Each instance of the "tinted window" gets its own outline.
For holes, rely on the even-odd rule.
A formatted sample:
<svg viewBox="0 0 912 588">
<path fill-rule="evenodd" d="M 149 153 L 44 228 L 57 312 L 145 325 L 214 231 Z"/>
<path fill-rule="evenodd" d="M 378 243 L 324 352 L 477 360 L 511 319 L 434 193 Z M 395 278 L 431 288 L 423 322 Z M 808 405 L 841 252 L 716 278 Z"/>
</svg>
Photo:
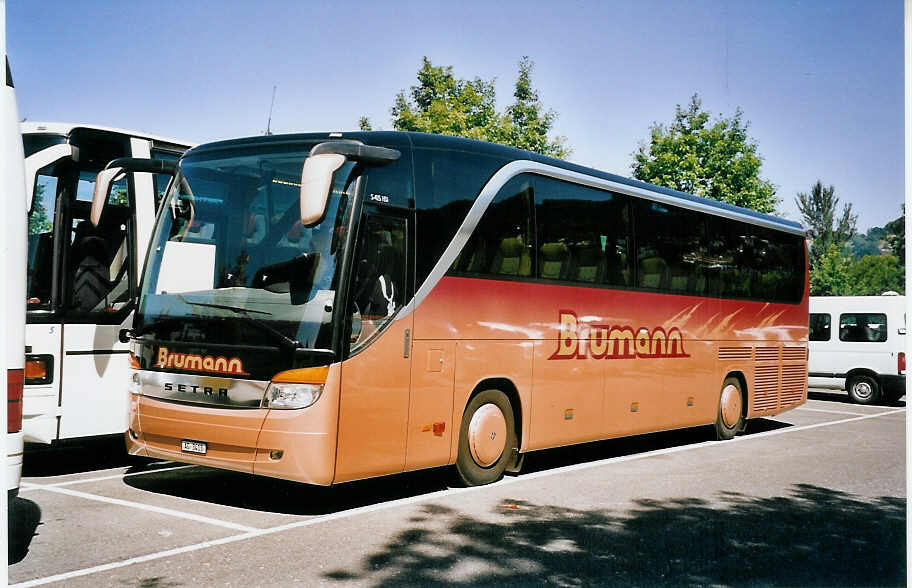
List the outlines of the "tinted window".
<svg viewBox="0 0 912 588">
<path fill-rule="evenodd" d="M 410 160 L 406 157 L 401 157 L 393 163 L 380 166 L 374 166 L 367 169 L 367 175 L 364 201 L 408 207 L 413 198 L 412 189 Z"/>
<path fill-rule="evenodd" d="M 850 313 L 840 315 L 840 321 L 839 340 L 847 342 L 883 342 L 887 340 L 887 322 L 885 314 L 873 313 Z"/>
<path fill-rule="evenodd" d="M 29 133 L 23 135 L 24 156 L 28 157 L 33 154 L 54 145 L 66 143 L 67 140 L 65 136 L 59 135 Z"/>
<path fill-rule="evenodd" d="M 829 341 L 831 337 L 831 318 L 829 314 L 815 313 L 811 313 L 809 317 L 809 339 L 812 341 Z"/>
<path fill-rule="evenodd" d="M 481 220 L 451 268 L 453 272 L 495 277 L 528 277 L 532 275 L 532 240 L 530 206 L 533 178 L 529 175 L 521 175 L 509 181 L 500 191 L 488 207 Z"/>
<path fill-rule="evenodd" d="M 750 224 L 710 215 L 707 219 L 708 266 L 710 292 L 717 296 L 733 298 L 745 298 L 794 303 L 800 301 L 803 294 L 805 270 L 803 238 Z"/>
<path fill-rule="evenodd" d="M 416 249 L 417 257 L 416 282 L 421 285 L 455 235 L 476 197 L 495 171 L 505 164 L 505 160 L 467 152 L 433 149 L 414 149 L 415 194 L 417 213 L 416 237 L 418 245 Z"/>
<path fill-rule="evenodd" d="M 27 297 L 28 309 L 48 308 L 51 301 L 55 244 L 54 243 L 54 223 L 57 199 L 58 179 L 53 173 L 53 168 L 45 168 L 37 174 L 32 207 L 28 217 Z"/>
<path fill-rule="evenodd" d="M 351 325 L 350 342 L 352 351 L 359 349 L 385 327 L 403 304 L 406 296 L 406 220 L 396 217 L 367 213 L 362 217 L 355 257 L 351 297 Z"/>
<path fill-rule="evenodd" d="M 698 213 L 680 208 L 646 200 L 639 200 L 637 204 L 636 223 L 637 269 L 637 282 L 640 287 L 682 294 L 702 295 L 707 292 L 707 273 L 704 267 L 706 256 L 706 241 L 704 217 Z"/>
<path fill-rule="evenodd" d="M 535 198 L 538 245 L 537 277 L 547 280 L 561 280 L 582 283 L 623 286 L 632 284 L 630 205 L 628 197 L 553 179 L 538 177 L 535 181 Z"/>
<path fill-rule="evenodd" d="M 164 196 L 168 184 L 173 177 L 169 174 L 153 174 L 155 194 L 155 209 L 157 210 L 161 200 Z M 172 162 L 177 162 L 179 156 L 174 153 L 157 150 L 153 150 L 151 154 L 153 160 L 160 160 Z"/>
</svg>

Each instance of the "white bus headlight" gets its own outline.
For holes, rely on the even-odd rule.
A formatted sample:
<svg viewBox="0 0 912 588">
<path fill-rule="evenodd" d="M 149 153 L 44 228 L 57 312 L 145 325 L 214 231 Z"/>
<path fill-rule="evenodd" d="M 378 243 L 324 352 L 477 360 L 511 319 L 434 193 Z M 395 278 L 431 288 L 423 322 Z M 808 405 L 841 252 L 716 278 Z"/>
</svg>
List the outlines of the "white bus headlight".
<svg viewBox="0 0 912 588">
<path fill-rule="evenodd" d="M 263 403 L 263 408 L 284 409 L 297 409 L 309 407 L 318 400 L 323 390 L 323 384 L 283 383 L 271 382 L 266 390 Z"/>
<path fill-rule="evenodd" d="M 137 395 L 141 394 L 141 390 L 140 375 L 139 371 L 130 368 L 129 373 L 129 385 L 128 385 L 130 394 Z"/>
</svg>

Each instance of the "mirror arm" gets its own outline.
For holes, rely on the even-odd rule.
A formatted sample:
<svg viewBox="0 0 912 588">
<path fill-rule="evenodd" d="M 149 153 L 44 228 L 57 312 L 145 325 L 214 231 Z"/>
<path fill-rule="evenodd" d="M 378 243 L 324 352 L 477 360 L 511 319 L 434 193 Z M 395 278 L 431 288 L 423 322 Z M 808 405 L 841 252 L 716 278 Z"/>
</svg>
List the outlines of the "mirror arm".
<svg viewBox="0 0 912 588">
<path fill-rule="evenodd" d="M 126 172 L 151 173 L 176 175 L 177 169 L 177 163 L 172 161 L 138 158 L 125 157 L 112 160 L 105 167 L 105 169 L 121 168 Z"/>
<path fill-rule="evenodd" d="M 318 144 L 311 149 L 310 156 L 328 153 L 343 155 L 348 159 L 370 165 L 385 165 L 398 160 L 401 156 L 401 152 L 397 150 L 378 146 L 366 145 L 358 141 L 350 140 L 329 141 Z"/>
</svg>

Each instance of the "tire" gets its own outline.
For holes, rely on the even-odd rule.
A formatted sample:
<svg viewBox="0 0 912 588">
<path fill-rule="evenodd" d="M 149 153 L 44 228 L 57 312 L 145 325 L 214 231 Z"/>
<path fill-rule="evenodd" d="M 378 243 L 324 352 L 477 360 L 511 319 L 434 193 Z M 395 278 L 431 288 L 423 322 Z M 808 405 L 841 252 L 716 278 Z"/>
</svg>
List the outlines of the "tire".
<svg viewBox="0 0 912 588">
<path fill-rule="evenodd" d="M 717 413 L 717 418 L 714 426 L 715 430 L 715 436 L 717 440 L 728 440 L 733 438 L 745 428 L 744 411 L 744 395 L 740 381 L 734 377 L 728 377 L 723 382 L 720 391 L 719 407 Z"/>
<path fill-rule="evenodd" d="M 849 378 L 846 385 L 846 388 L 850 398 L 853 402 L 864 405 L 869 405 L 877 403 L 881 396 L 880 386 L 874 378 L 866 375 L 856 375 Z"/>
<path fill-rule="evenodd" d="M 465 486 L 475 486 L 493 483 L 502 477 L 517 445 L 514 417 L 511 402 L 501 390 L 489 389 L 476 394 L 469 402 L 464 413 L 460 429 L 458 453 L 456 463 L 456 483 Z"/>
</svg>

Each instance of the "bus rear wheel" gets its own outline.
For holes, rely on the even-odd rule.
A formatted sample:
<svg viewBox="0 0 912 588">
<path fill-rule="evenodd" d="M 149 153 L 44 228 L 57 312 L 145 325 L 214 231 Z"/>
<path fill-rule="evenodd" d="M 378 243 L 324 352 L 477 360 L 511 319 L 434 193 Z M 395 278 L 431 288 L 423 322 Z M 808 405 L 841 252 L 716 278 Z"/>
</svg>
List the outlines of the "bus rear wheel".
<svg viewBox="0 0 912 588">
<path fill-rule="evenodd" d="M 728 377 L 723 382 L 720 394 L 719 408 L 715 425 L 716 440 L 728 440 L 734 438 L 744 427 L 744 398 L 739 379 L 734 377 Z"/>
<path fill-rule="evenodd" d="M 458 453 L 456 463 L 457 484 L 467 486 L 476 486 L 495 482 L 501 478 L 517 445 L 514 418 L 511 403 L 502 390 L 490 389 L 476 394 L 469 402 L 464 413 L 460 430 Z"/>
<path fill-rule="evenodd" d="M 875 379 L 866 375 L 857 375 L 849 378 L 846 388 L 852 401 L 856 403 L 866 405 L 873 404 L 879 400 L 880 396 L 880 387 Z"/>
</svg>

